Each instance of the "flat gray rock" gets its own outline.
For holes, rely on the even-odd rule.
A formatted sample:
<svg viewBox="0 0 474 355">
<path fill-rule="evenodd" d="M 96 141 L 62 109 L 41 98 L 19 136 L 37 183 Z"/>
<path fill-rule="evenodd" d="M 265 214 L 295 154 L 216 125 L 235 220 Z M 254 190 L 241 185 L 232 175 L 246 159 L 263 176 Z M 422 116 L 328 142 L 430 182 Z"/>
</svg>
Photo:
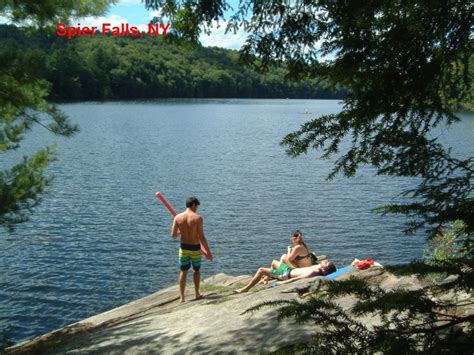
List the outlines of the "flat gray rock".
<svg viewBox="0 0 474 355">
<path fill-rule="evenodd" d="M 49 354 L 128 354 L 155 353 L 166 354 L 217 353 L 265 353 L 275 351 L 289 345 L 307 342 L 319 329 L 314 324 L 298 325 L 288 321 L 277 322 L 278 311 L 273 307 L 265 307 L 251 313 L 245 312 L 250 308 L 269 301 L 284 300 L 296 300 L 304 302 L 306 295 L 324 285 L 324 278 L 317 277 L 275 287 L 273 284 L 255 286 L 249 293 L 239 294 L 233 292 L 251 280 L 251 275 L 233 276 L 218 274 L 203 281 L 201 289 L 204 299 L 192 301 L 193 294 L 187 294 L 187 303 L 179 304 L 178 286 L 173 286 L 123 306 L 84 320 L 27 342 L 8 349 L 8 354 L 28 354 L 32 353 Z M 354 270 L 342 275 L 337 279 L 346 279 L 353 275 L 367 280 L 369 284 L 381 286 L 386 289 L 406 288 L 415 289 L 422 286 L 415 277 L 398 278 L 381 268 L 374 267 L 367 270 Z M 338 304 L 345 309 L 350 309 L 358 300 L 351 296 L 337 299 Z M 376 325 L 378 321 L 377 316 L 363 320 L 370 325 Z M 187 286 L 187 293 L 193 290 L 192 284 Z"/>
</svg>

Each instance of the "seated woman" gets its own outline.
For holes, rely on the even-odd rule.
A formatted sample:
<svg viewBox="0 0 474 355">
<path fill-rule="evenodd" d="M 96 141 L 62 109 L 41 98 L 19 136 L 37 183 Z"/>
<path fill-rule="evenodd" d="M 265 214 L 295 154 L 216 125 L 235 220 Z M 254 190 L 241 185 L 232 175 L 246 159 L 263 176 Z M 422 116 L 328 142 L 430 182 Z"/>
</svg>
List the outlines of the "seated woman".
<svg viewBox="0 0 474 355">
<path fill-rule="evenodd" d="M 247 292 L 259 282 L 264 276 L 272 277 L 281 280 L 281 283 L 289 283 L 300 279 L 318 276 L 324 276 L 336 271 L 335 265 L 327 259 L 320 262 L 320 264 L 307 267 L 298 268 L 294 268 L 277 260 L 273 260 L 271 268 L 262 267 L 258 269 L 255 275 L 249 283 L 244 287 L 236 291 L 239 293 Z"/>
<path fill-rule="evenodd" d="M 294 246 L 288 250 L 288 254 L 283 254 L 280 259 L 280 262 L 287 264 L 293 268 L 297 268 L 306 267 L 312 266 L 312 261 L 310 251 L 303 239 L 303 235 L 300 230 L 296 230 L 292 233 L 291 240 Z"/>
</svg>

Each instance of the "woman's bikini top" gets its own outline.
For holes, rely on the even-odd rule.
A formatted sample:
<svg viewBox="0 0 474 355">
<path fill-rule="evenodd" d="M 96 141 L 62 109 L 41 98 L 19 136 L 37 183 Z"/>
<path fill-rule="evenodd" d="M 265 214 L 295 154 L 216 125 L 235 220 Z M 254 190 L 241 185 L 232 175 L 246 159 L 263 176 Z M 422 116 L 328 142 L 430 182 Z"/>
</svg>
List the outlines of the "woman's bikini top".
<svg viewBox="0 0 474 355">
<path fill-rule="evenodd" d="M 298 263 L 298 261 L 302 260 L 306 258 L 310 257 L 310 254 L 307 247 L 305 243 L 302 243 L 302 244 L 305 248 L 308 253 L 307 255 L 301 256 L 296 256 L 294 259 L 295 262 Z"/>
</svg>

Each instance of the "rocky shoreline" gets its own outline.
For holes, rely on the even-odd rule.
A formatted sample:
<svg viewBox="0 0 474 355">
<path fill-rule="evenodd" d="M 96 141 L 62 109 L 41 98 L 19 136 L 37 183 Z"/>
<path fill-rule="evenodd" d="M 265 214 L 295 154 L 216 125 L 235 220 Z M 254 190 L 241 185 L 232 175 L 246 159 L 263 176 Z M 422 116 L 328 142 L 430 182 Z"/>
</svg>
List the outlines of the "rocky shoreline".
<svg viewBox="0 0 474 355">
<path fill-rule="evenodd" d="M 251 275 L 235 276 L 217 274 L 203 281 L 202 288 L 203 299 L 179 304 L 178 286 L 173 286 L 128 304 L 92 317 L 58 330 L 6 349 L 6 354 L 25 354 L 106 353 L 110 354 L 135 353 L 232 353 L 263 353 L 275 351 L 290 345 L 307 342 L 317 329 L 311 324 L 297 325 L 289 321 L 278 322 L 276 309 L 267 307 L 252 313 L 245 313 L 246 310 L 263 302 L 275 300 L 304 300 L 308 293 L 324 284 L 324 278 L 317 277 L 275 287 L 271 285 L 260 285 L 247 294 L 238 294 L 234 291 L 249 281 Z M 373 267 L 366 270 L 351 270 L 336 279 L 345 279 L 353 275 L 366 280 L 371 284 L 376 284 L 386 289 L 404 288 L 409 289 L 417 289 L 426 286 L 426 282 L 414 276 L 399 278 L 380 267 Z M 345 309 L 349 309 L 357 301 L 352 296 L 336 300 Z M 375 325 L 379 322 L 375 316 L 365 321 Z M 192 300 L 191 292 L 186 299 Z M 187 287 L 190 293 L 194 288 Z"/>
</svg>

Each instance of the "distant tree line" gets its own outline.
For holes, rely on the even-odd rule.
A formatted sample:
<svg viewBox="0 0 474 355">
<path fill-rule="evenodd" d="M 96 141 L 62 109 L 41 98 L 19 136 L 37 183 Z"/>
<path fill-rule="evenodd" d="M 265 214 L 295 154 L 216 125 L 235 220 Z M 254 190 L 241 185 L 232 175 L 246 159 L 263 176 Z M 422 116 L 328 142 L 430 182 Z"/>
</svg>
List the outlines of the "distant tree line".
<svg viewBox="0 0 474 355">
<path fill-rule="evenodd" d="M 275 66 L 267 74 L 260 74 L 249 68 L 244 68 L 238 64 L 239 54 L 235 51 L 215 47 L 211 48 L 178 45 L 171 40 L 146 36 L 142 38 L 104 36 L 97 34 L 93 37 L 79 37 L 69 40 L 59 37 L 52 31 L 26 31 L 12 25 L 0 25 L 0 38 L 2 45 L 16 49 L 36 49 L 36 55 L 42 57 L 40 70 L 43 76 L 50 84 L 50 99 L 57 101 L 82 100 L 167 98 L 322 98 L 331 99 L 344 97 L 344 91 L 332 88 L 327 84 L 314 79 L 297 82 L 286 79 L 284 66 Z"/>
</svg>

